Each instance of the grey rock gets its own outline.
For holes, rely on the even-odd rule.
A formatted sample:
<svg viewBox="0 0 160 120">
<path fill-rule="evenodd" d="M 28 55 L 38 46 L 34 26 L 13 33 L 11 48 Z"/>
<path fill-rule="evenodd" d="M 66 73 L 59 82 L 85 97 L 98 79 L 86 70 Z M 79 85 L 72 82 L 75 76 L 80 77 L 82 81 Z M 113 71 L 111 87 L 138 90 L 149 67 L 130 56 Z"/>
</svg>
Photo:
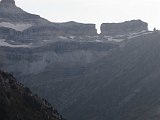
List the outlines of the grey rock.
<svg viewBox="0 0 160 120">
<path fill-rule="evenodd" d="M 42 18 L 38 15 L 31 14 L 24 11 L 20 8 L 16 6 L 15 1 L 13 0 L 2 0 L 0 3 L 0 22 L 10 22 L 15 24 L 22 23 L 29 23 L 33 25 L 49 24 L 50 22 L 47 20 L 43 18 Z"/>
<path fill-rule="evenodd" d="M 111 36 L 118 35 L 122 35 L 130 33 L 145 31 L 148 31 L 148 24 L 140 20 L 131 20 L 133 21 L 128 21 L 120 23 L 103 23 L 101 26 L 101 35 L 106 35 Z"/>
<path fill-rule="evenodd" d="M 31 14 L 24 11 L 20 8 L 15 5 L 15 1 L 13 0 L 2 0 L 0 3 L 0 23 L 7 24 L 5 23 L 10 23 L 15 25 L 18 24 L 28 24 L 32 26 L 31 28 L 27 30 L 22 34 L 26 34 L 27 32 L 27 36 L 35 36 L 42 35 L 46 36 L 51 35 L 49 36 L 62 35 L 66 36 L 69 35 L 84 36 L 97 35 L 97 30 L 96 32 L 95 24 L 85 24 L 73 22 L 73 21 L 65 23 L 53 23 L 43 18 L 42 18 L 38 15 Z"/>
<path fill-rule="evenodd" d="M 15 6 L 15 1 L 13 0 L 1 0 L 1 4 L 4 6 Z"/>
<path fill-rule="evenodd" d="M 34 26 L 24 31 L 23 34 L 27 35 L 28 36 L 39 36 L 37 35 L 46 36 L 96 36 L 97 34 L 96 27 L 95 29 L 95 24 L 85 24 L 73 22 L 69 22 L 65 23 L 54 23 L 50 25 L 44 25 L 38 26 Z"/>
</svg>

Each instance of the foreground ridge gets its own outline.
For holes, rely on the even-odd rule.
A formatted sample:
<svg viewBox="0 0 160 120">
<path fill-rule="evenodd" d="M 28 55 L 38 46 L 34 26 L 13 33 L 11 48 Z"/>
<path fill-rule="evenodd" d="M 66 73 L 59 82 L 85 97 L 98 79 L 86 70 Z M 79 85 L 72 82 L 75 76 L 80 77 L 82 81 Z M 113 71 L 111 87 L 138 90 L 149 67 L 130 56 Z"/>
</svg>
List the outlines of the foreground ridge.
<svg viewBox="0 0 160 120">
<path fill-rule="evenodd" d="M 0 119 L 3 120 L 64 120 L 61 115 L 57 112 L 57 110 L 52 107 L 50 103 L 47 102 L 47 100 L 39 98 L 37 95 L 33 95 L 29 88 L 25 87 L 21 83 L 17 82 L 15 78 L 10 74 L 2 71 L 0 71 Z"/>
</svg>

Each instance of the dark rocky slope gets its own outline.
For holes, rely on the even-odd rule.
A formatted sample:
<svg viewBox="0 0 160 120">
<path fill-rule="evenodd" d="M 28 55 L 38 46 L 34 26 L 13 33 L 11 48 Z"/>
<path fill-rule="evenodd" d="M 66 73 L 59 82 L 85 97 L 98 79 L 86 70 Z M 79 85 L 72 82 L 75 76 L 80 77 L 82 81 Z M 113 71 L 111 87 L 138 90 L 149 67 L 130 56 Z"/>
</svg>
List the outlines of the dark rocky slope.
<svg viewBox="0 0 160 120">
<path fill-rule="evenodd" d="M 49 76 L 54 73 L 54 67 L 52 68 L 53 72 L 51 71 L 46 71 L 32 77 L 29 79 L 35 80 L 39 80 L 38 83 L 41 83 L 41 86 L 31 85 L 34 90 L 40 93 L 46 97 L 51 101 L 56 102 L 60 109 L 68 119 L 87 120 L 104 120 L 108 119 L 115 120 L 159 120 L 160 93 L 159 95 L 160 88 L 160 84 L 159 80 L 160 74 L 160 53 L 159 55 L 160 47 L 160 33 L 153 33 L 135 38 L 134 38 L 127 42 L 125 46 L 122 46 L 111 52 L 105 57 L 97 62 L 90 64 L 84 72 L 79 74 L 76 76 L 71 76 L 65 79 L 61 78 L 51 81 L 45 81 L 45 84 L 41 79 L 43 74 L 44 78 Z M 50 97 L 51 93 L 52 94 L 56 95 L 56 99 Z M 50 90 L 54 91 L 56 92 L 50 92 Z M 57 102 L 60 100 L 62 102 Z M 48 96 L 45 94 L 48 93 Z M 70 96 L 69 98 L 66 96 Z"/>
<path fill-rule="evenodd" d="M 60 114 L 54 109 L 53 108 L 46 100 L 40 98 L 36 95 L 33 95 L 29 89 L 29 88 L 23 86 L 21 83 L 17 82 L 15 78 L 10 74 L 0 71 L 0 119 L 3 120 L 62 120 L 62 118 Z"/>
<path fill-rule="evenodd" d="M 159 79 L 160 75 L 160 53 L 159 55 L 160 47 L 160 33 L 155 33 L 157 34 L 152 34 L 144 36 L 134 39 L 130 42 L 123 48 L 120 48 L 113 52 L 105 58 L 97 63 L 91 65 L 90 70 L 83 75 L 73 80 L 72 79 L 65 82 L 72 84 L 69 88 L 73 91 L 74 89 L 74 98 L 76 99 L 75 103 L 71 105 L 68 109 L 68 111 L 73 110 L 75 111 L 74 114 L 70 114 L 70 112 L 67 112 L 68 118 L 77 118 L 78 113 L 82 110 L 81 115 L 83 114 L 83 117 L 79 116 L 79 120 L 84 120 L 93 119 L 97 120 L 99 119 L 103 120 L 107 119 L 114 120 L 156 120 L 160 119 L 159 113 L 160 99 L 160 93 L 159 95 L 160 87 L 160 83 Z"/>
</svg>

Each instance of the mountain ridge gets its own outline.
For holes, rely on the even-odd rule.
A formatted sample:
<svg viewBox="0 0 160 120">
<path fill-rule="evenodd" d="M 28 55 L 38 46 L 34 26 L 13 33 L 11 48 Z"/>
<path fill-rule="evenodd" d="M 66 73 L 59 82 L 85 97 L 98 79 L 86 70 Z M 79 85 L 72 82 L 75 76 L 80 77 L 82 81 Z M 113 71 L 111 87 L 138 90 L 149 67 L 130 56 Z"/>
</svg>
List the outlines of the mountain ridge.
<svg viewBox="0 0 160 120">
<path fill-rule="evenodd" d="M 20 24 L 18 23 L 25 24 L 29 24 L 31 25 L 27 27 L 29 28 L 32 26 L 53 26 L 55 27 L 56 25 L 57 29 L 55 30 L 61 29 L 59 30 L 63 31 L 63 29 L 67 29 L 64 27 L 68 27 L 68 29 L 71 29 L 71 34 L 73 31 L 73 30 L 77 31 L 78 34 L 78 28 L 75 29 L 76 26 L 80 27 L 81 29 L 80 31 L 85 35 L 98 35 L 95 25 L 96 24 L 88 24 L 80 23 L 72 21 L 61 23 L 59 23 L 51 22 L 43 18 L 42 18 L 38 15 L 31 14 L 24 11 L 21 8 L 17 7 L 14 0 L 2 0 L 0 3 L 0 22 L 11 22 L 14 24 Z M 134 20 L 130 21 L 127 21 L 122 24 L 128 24 L 128 26 L 129 26 L 131 30 L 125 28 L 125 26 L 121 26 L 124 31 L 124 32 L 121 33 L 127 32 L 126 30 L 130 30 L 128 32 L 137 32 L 145 30 L 149 31 L 148 30 L 148 25 L 143 25 L 146 24 L 146 23 L 140 20 Z M 113 23 L 104 23 L 101 26 L 101 35 L 105 35 L 110 34 L 112 35 L 114 35 L 110 33 L 111 31 L 109 30 L 110 28 L 114 30 L 116 28 L 111 24 Z M 136 27 L 137 27 L 136 31 L 132 29 L 131 28 L 132 27 L 131 24 L 134 24 L 134 22 Z M 117 26 L 119 26 L 120 23 L 116 23 L 116 27 Z M 87 26 L 81 28 L 81 26 L 85 26 L 83 25 Z M 106 24 L 107 24 L 108 27 L 106 29 Z M 118 27 L 116 29 L 117 29 L 116 32 L 118 32 Z M 141 30 L 140 28 L 138 29 L 141 25 Z M 106 34 L 106 30 L 107 30 L 107 34 Z M 113 28 L 109 27 L 112 26 Z M 53 33 L 55 32 L 53 31 L 52 31 Z M 6 16 L 7 15 L 9 16 Z M 83 31 L 85 32 L 82 32 Z"/>
</svg>

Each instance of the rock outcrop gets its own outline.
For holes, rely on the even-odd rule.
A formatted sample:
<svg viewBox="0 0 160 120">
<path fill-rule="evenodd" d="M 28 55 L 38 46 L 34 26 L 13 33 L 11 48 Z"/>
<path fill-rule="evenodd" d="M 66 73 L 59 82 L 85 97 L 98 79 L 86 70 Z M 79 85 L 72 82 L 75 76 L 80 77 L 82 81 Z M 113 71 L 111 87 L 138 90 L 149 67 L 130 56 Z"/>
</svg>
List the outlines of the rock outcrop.
<svg viewBox="0 0 160 120">
<path fill-rule="evenodd" d="M 101 26 L 101 35 L 113 36 L 116 35 L 122 35 L 130 33 L 145 31 L 148 31 L 148 24 L 140 20 L 131 20 L 133 21 L 128 21 L 120 23 L 103 23 Z"/>
<path fill-rule="evenodd" d="M 11 74 L 0 71 L 0 119 L 3 120 L 63 120 L 62 116 L 57 112 L 57 110 L 52 107 L 50 103 L 49 103 L 44 99 L 39 98 L 37 95 L 33 95 L 29 89 L 29 88 L 22 86 L 24 85 L 20 83 L 16 81 L 16 80 Z"/>
<path fill-rule="evenodd" d="M 62 29 L 60 30 L 62 30 L 66 33 L 65 34 L 69 35 L 82 36 L 92 36 L 97 35 L 97 31 L 95 27 L 95 24 L 85 24 L 79 23 L 72 21 L 64 23 L 63 23 L 58 26 Z"/>
<path fill-rule="evenodd" d="M 24 31 L 23 34 L 29 36 L 40 36 L 38 35 L 43 36 L 95 36 L 97 35 L 97 31 L 95 27 L 95 24 L 85 24 L 74 22 L 67 22 L 65 23 L 54 23 L 51 25 L 34 26 Z"/>
</svg>

